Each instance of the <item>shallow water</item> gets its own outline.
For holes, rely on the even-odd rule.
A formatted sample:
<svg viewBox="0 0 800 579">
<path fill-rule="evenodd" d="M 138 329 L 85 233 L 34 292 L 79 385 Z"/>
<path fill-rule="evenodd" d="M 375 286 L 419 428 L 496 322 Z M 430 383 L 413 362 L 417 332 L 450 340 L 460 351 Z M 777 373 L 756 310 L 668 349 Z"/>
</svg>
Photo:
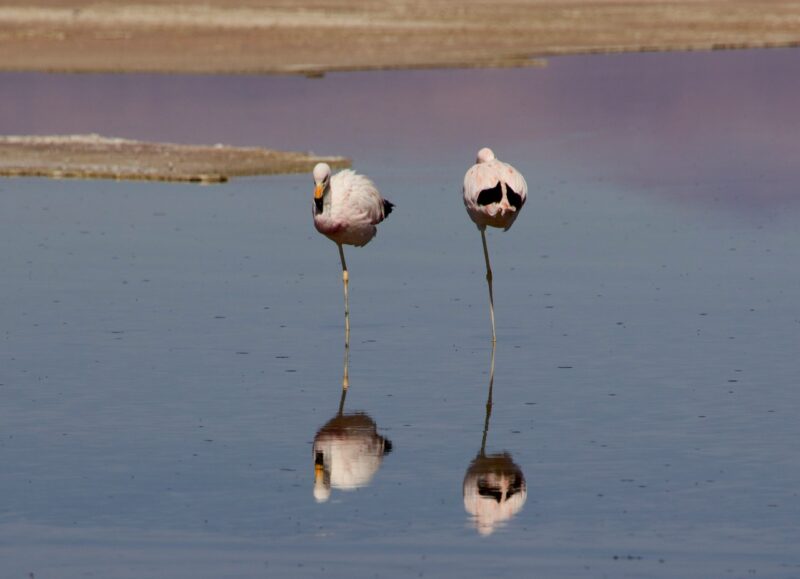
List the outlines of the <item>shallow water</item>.
<svg viewBox="0 0 800 579">
<path fill-rule="evenodd" d="M 0 321 L 3 363 L 0 373 L 0 554 L 4 577 L 283 577 L 287 576 L 800 577 L 797 349 L 800 326 L 800 163 L 800 52 L 776 51 L 562 58 L 542 70 L 408 72 L 328 75 L 325 79 L 224 77 L 0 74 L 0 125 L 4 133 L 86 132 L 184 142 L 231 142 L 349 154 L 397 206 L 369 247 L 349 250 L 352 332 L 349 391 L 340 416 L 343 340 L 341 276 L 336 248 L 311 227 L 311 176 L 245 178 L 220 187 L 21 179 L 0 181 Z M 485 432 L 491 349 L 481 239 L 462 208 L 459 182 L 479 147 L 488 144 L 527 175 L 531 200 L 510 232 L 491 232 L 498 332 L 491 417 Z M 514 493 L 501 496 L 502 518 L 490 475 L 474 476 L 485 433 L 485 453 Z M 315 438 L 338 472 L 327 466 L 331 488 L 315 492 Z M 466 510 L 464 483 L 484 491 L 480 520 Z"/>
</svg>

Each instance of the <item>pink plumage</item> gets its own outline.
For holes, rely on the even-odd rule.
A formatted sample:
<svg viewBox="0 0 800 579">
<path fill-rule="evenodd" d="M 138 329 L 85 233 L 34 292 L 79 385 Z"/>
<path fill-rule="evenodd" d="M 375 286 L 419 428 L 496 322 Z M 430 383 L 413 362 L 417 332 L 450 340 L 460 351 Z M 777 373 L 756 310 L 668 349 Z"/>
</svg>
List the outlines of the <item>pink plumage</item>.
<svg viewBox="0 0 800 579">
<path fill-rule="evenodd" d="M 344 170 L 330 177 L 330 168 L 327 164 L 322 163 L 315 167 L 314 176 L 317 183 L 325 182 L 321 197 L 315 197 L 313 208 L 313 216 L 315 229 L 336 243 L 357 246 L 366 245 L 377 233 L 376 225 L 382 221 L 391 211 L 393 205 L 383 199 L 373 182 L 368 178 L 351 170 Z"/>
<path fill-rule="evenodd" d="M 466 209 L 470 217 L 479 229 L 483 230 L 488 226 L 509 229 L 518 215 L 527 198 L 527 185 L 522 174 L 509 164 L 498 160 L 490 148 L 483 148 L 478 154 L 476 162 L 465 174 L 463 188 L 463 198 Z"/>
</svg>

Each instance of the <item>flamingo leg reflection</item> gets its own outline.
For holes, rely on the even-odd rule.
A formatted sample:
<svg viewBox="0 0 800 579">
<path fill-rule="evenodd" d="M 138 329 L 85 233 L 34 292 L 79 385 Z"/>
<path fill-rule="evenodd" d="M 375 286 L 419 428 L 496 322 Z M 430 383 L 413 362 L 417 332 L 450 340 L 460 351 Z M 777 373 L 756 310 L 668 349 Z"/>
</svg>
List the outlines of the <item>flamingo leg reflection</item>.
<svg viewBox="0 0 800 579">
<path fill-rule="evenodd" d="M 344 412 L 344 408 L 346 399 L 346 397 L 348 390 L 347 388 L 343 388 L 341 396 L 340 401 L 338 412 L 338 416 L 342 416 Z"/>
<path fill-rule="evenodd" d="M 482 457 L 485 453 L 485 449 L 489 427 L 490 420 L 493 403 L 493 386 L 495 362 L 495 344 L 493 341 L 491 355 L 490 371 L 488 395 L 486 406 L 486 410 L 484 427 L 480 453 Z"/>
</svg>

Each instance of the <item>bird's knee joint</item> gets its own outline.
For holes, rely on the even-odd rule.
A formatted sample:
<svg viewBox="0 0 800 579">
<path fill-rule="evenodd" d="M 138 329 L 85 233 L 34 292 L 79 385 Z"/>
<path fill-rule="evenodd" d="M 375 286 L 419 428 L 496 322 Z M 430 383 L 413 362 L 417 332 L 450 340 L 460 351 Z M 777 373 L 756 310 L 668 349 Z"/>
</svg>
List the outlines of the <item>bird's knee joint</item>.
<svg viewBox="0 0 800 579">
<path fill-rule="evenodd" d="M 347 271 L 343 271 L 342 278 L 345 283 L 349 281 L 349 276 Z"/>
</svg>

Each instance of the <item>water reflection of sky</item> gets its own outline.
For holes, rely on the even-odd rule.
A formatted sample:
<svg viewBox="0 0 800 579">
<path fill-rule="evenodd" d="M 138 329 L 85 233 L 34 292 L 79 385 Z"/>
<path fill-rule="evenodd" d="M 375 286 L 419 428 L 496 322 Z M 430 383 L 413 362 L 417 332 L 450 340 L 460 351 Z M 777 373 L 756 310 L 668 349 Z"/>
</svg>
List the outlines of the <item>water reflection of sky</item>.
<svg viewBox="0 0 800 579">
<path fill-rule="evenodd" d="M 0 89 L 0 129 L 4 133 L 61 133 L 96 132 L 108 135 L 181 142 L 255 145 L 353 155 L 358 165 L 461 162 L 486 142 L 525 160 L 529 170 L 554 168 L 616 182 L 689 203 L 709 203 L 723 197 L 723 205 L 762 210 L 798 200 L 800 115 L 795 112 L 800 93 L 800 57 L 791 50 L 691 54 L 659 54 L 557 58 L 544 69 L 441 71 L 333 74 L 319 80 L 292 77 L 4 74 Z"/>
<path fill-rule="evenodd" d="M 89 132 L 160 140 L 254 144 L 350 154 L 398 207 L 367 248 L 348 251 L 353 332 L 347 414 L 356 415 L 364 451 L 335 458 L 365 457 L 357 490 L 339 491 L 330 458 L 331 495 L 324 505 L 314 501 L 315 433 L 324 432 L 341 400 L 343 322 L 340 266 L 334 245 L 312 230 L 310 175 L 242 179 L 217 187 L 98 181 L 0 180 L 0 483 L 0 560 L 10 576 L 109 577 L 405 576 L 682 577 L 752 576 L 793 577 L 800 568 L 797 439 L 797 360 L 800 236 L 796 223 L 799 77 L 796 51 L 555 58 L 547 69 L 330 75 L 324 79 L 0 74 L 0 127 L 3 133 Z M 523 478 L 475 479 L 479 495 L 505 498 L 510 515 L 485 538 L 469 519 L 473 461 L 486 425 L 489 327 L 480 237 L 459 200 L 460 181 L 480 145 L 488 143 L 523 171 L 531 188 L 530 201 L 509 233 L 490 232 L 498 337 L 489 456 L 514 456 L 500 471 L 525 474 L 525 505 L 519 509 Z M 391 440 L 392 453 L 381 462 L 378 439 Z"/>
</svg>

